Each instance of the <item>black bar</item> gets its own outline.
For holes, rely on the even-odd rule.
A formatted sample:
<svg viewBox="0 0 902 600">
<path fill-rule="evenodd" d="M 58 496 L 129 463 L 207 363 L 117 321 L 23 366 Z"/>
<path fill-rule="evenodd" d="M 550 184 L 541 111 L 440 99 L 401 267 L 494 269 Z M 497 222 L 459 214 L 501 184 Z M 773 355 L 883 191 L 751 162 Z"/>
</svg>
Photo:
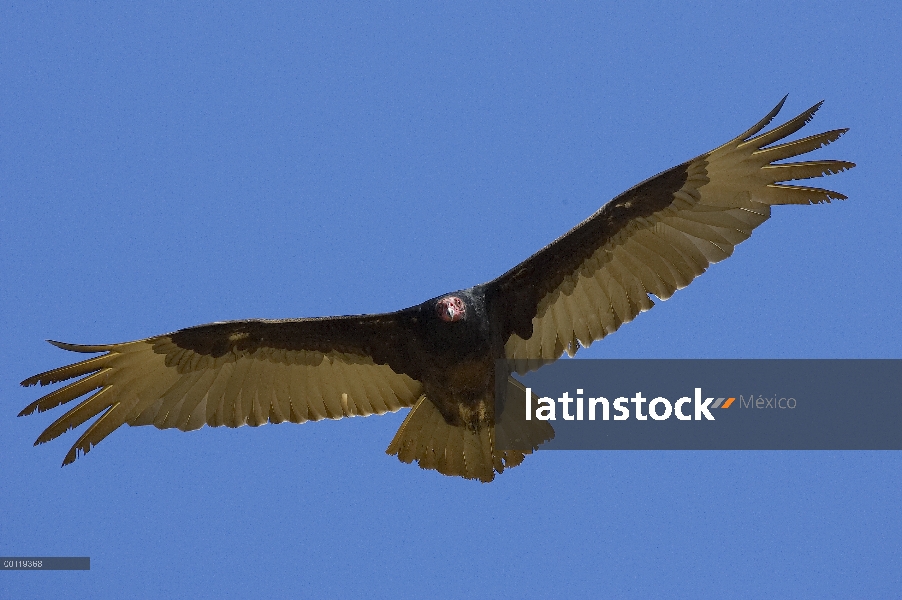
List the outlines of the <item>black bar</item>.
<svg viewBox="0 0 902 600">
<path fill-rule="evenodd" d="M 554 416 L 554 420 L 540 421 L 554 428 L 554 439 L 542 444 L 541 449 L 697 450 L 902 450 L 902 359 L 823 359 L 691 360 L 563 359 L 516 378 L 532 391 L 531 404 L 509 402 L 512 409 L 496 404 L 496 414 L 501 416 L 496 433 L 496 449 L 518 449 L 516 436 L 505 436 L 506 431 L 517 433 L 530 430 L 539 418 Z M 512 362 L 495 370 L 505 380 L 509 371 L 522 373 L 537 366 Z M 543 408 L 554 404 L 554 411 L 536 412 L 541 399 Z M 625 412 L 614 411 L 616 399 Z M 607 402 L 609 419 L 602 417 Z M 531 407 L 531 421 L 524 419 Z"/>
<path fill-rule="evenodd" d="M 90 570 L 90 557 L 0 557 L 0 569 L 5 570 Z"/>
</svg>

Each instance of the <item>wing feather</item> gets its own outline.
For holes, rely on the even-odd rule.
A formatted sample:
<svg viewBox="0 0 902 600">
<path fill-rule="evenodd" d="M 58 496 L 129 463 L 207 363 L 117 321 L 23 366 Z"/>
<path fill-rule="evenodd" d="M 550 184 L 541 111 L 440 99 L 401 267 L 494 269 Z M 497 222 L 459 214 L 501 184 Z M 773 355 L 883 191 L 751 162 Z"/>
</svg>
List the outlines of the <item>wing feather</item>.
<svg viewBox="0 0 902 600">
<path fill-rule="evenodd" d="M 516 368 L 523 373 L 576 348 L 576 343 L 586 347 L 653 306 L 649 293 L 665 300 L 705 271 L 709 265 L 731 256 L 735 246 L 749 238 L 754 228 L 769 218 L 772 204 L 811 204 L 846 198 L 842 194 L 821 188 L 779 183 L 834 174 L 856 166 L 848 161 L 818 160 L 779 164 L 772 163 L 815 150 L 837 140 L 847 129 L 833 130 L 778 145 L 771 145 L 802 129 L 813 117 L 820 102 L 783 124 L 761 134 L 783 105 L 783 100 L 764 119 L 727 144 L 643 182 L 612 200 L 587 220 L 504 275 L 486 285 L 487 295 L 504 324 L 506 358 L 524 360 Z"/>
<path fill-rule="evenodd" d="M 799 130 L 812 120 L 815 114 L 823 104 L 823 100 L 792 119 L 783 124 L 767 132 L 747 140 L 737 145 L 740 149 L 752 146 L 757 149 L 789 136 Z"/>
<path fill-rule="evenodd" d="M 107 366 L 111 358 L 109 353 L 59 368 L 51 370 L 23 381 L 22 385 L 29 386 L 37 384 L 46 385 L 63 381 L 98 371 Z M 30 414 L 35 410 L 43 411 L 49 408 L 39 408 L 39 403 L 35 402 L 21 412 L 19 416 Z"/>
<path fill-rule="evenodd" d="M 819 161 L 805 161 L 801 162 L 766 165 L 761 169 L 763 177 L 770 183 L 785 181 L 815 178 L 839 173 L 854 167 L 854 164 L 846 161 L 832 160 L 823 160 Z"/>
<path fill-rule="evenodd" d="M 239 427 L 246 424 L 247 407 L 242 405 L 242 389 L 249 367 L 253 362 L 252 358 L 251 360 L 237 360 L 232 363 L 232 371 L 225 384 L 222 403 L 224 424 L 229 427 Z"/>
<path fill-rule="evenodd" d="M 643 247 L 660 255 L 670 269 L 674 279 L 675 289 L 681 289 L 691 283 L 696 273 L 696 267 L 692 259 L 686 256 L 677 243 L 668 236 L 662 235 L 660 231 L 655 236 L 644 230 L 642 237 L 638 239 Z"/>
<path fill-rule="evenodd" d="M 687 268 L 684 274 L 689 283 L 697 276 L 704 272 L 710 263 L 704 255 L 688 236 L 683 235 L 675 229 L 672 223 L 669 221 L 662 222 L 658 228 L 658 234 L 662 240 L 666 240 L 684 260 Z"/>
<path fill-rule="evenodd" d="M 79 451 L 83 454 L 87 454 L 94 445 L 119 426 L 116 422 L 118 417 L 124 410 L 119 403 L 108 408 L 100 418 L 93 422 L 67 453 L 63 461 L 63 466 L 70 464 L 76 460 Z"/>
<path fill-rule="evenodd" d="M 586 292 L 585 286 L 577 286 L 571 299 L 572 301 L 572 310 L 576 318 L 574 320 L 574 333 L 581 346 L 585 346 L 593 341 L 593 325 L 595 325 L 595 331 L 600 330 L 600 326 L 597 318 L 593 321 L 592 317 L 597 310 L 592 300 L 590 300 Z"/>
<path fill-rule="evenodd" d="M 250 361 L 242 391 L 242 402 L 245 407 L 249 407 L 250 412 L 246 423 L 252 426 L 259 426 L 268 423 L 270 410 L 268 394 L 269 389 L 262 386 L 263 371 L 265 363 L 258 358 Z"/>
<path fill-rule="evenodd" d="M 225 401 L 225 392 L 231 379 L 232 373 L 234 369 L 234 362 L 229 362 L 222 364 L 217 370 L 217 375 L 214 379 L 209 390 L 207 392 L 207 423 L 213 427 L 226 425 L 230 420 L 228 417 L 229 409 Z M 160 423 L 156 420 L 153 425 L 160 427 Z"/>
<path fill-rule="evenodd" d="M 202 410 L 204 418 L 206 414 L 206 407 L 205 392 L 209 387 L 217 374 L 216 370 L 206 369 L 185 374 L 170 388 L 165 393 L 162 399 L 164 404 L 172 399 L 175 415 L 175 427 L 185 432 L 195 416 Z"/>
<path fill-rule="evenodd" d="M 815 150 L 825 146 L 839 139 L 849 129 L 838 129 L 814 135 L 791 142 L 759 150 L 753 153 L 754 158 L 763 163 L 769 163 L 778 160 L 789 158 Z"/>
<path fill-rule="evenodd" d="M 111 387 L 104 387 L 92 395 L 88 399 L 69 410 L 65 415 L 50 426 L 36 439 L 35 446 L 47 442 L 70 430 L 79 426 L 96 415 L 112 406 L 107 400 L 110 395 Z"/>
<path fill-rule="evenodd" d="M 653 235 L 646 230 L 641 230 L 622 247 L 627 248 L 629 255 L 637 259 L 637 263 L 646 269 L 665 286 L 664 295 L 657 295 L 662 298 L 668 298 L 678 289 L 688 284 L 682 271 L 675 265 L 679 265 L 687 272 L 689 267 L 683 263 L 682 259 L 675 251 L 663 238 Z M 646 286 L 646 290 L 654 292 Z M 628 269 L 635 273 L 635 269 Z"/>
<path fill-rule="evenodd" d="M 201 428 L 206 424 L 205 420 L 206 410 L 206 402 L 205 398 L 202 398 L 193 405 L 186 402 L 185 407 L 187 413 L 180 421 L 178 428 L 181 431 L 193 431 Z M 194 408 L 188 413 L 187 408 Z M 282 422 L 280 421 L 272 421 L 275 422 Z"/>
<path fill-rule="evenodd" d="M 103 352 L 99 356 L 42 373 L 25 380 L 22 385 L 47 384 L 76 379 L 30 404 L 19 415 L 48 410 L 91 394 L 55 421 L 37 438 L 36 445 L 48 441 L 97 417 L 68 452 L 63 464 L 69 464 L 123 424 L 194 430 L 205 425 L 233 427 L 290 421 L 296 422 L 359 415 L 379 414 L 411 406 L 422 394 L 422 385 L 411 373 L 417 374 L 417 366 L 409 356 L 395 356 L 392 351 L 406 335 L 404 311 L 382 315 L 284 321 L 239 321 L 207 325 L 124 344 L 82 346 L 53 342 L 61 348 L 78 352 Z"/>
<path fill-rule="evenodd" d="M 172 397 L 174 401 L 174 418 L 173 425 L 181 431 L 188 431 L 198 428 L 205 422 L 206 412 L 206 400 L 204 391 L 208 388 L 216 375 L 216 371 L 210 370 L 194 371 L 182 377 L 163 395 L 163 404 Z"/>
<path fill-rule="evenodd" d="M 194 409 L 197 402 L 200 402 L 201 398 L 197 397 L 195 403 L 186 402 L 188 395 L 195 386 L 206 376 L 212 376 L 217 372 L 210 370 L 203 370 L 190 372 L 179 378 L 164 394 L 161 398 L 160 412 L 167 414 L 174 411 L 177 415 L 176 420 L 180 421 L 187 417 L 182 414 L 186 407 L 189 413 Z"/>
<path fill-rule="evenodd" d="M 103 387 L 110 372 L 109 367 L 88 376 L 44 396 L 27 407 L 20 412 L 18 416 L 24 416 L 32 413 L 36 411 L 41 412 L 57 407 L 94 390 Z"/>
</svg>

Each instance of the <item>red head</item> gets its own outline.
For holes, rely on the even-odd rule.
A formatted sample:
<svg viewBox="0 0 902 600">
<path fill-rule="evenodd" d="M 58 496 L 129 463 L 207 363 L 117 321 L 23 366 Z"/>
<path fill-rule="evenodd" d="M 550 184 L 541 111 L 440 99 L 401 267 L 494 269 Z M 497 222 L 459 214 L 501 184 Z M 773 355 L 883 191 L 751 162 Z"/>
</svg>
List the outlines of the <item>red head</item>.
<svg viewBox="0 0 902 600">
<path fill-rule="evenodd" d="M 436 311 L 438 315 L 443 321 L 450 322 L 454 322 L 463 318 L 466 313 L 466 308 L 463 300 L 455 296 L 447 296 L 439 300 L 436 304 Z"/>
</svg>

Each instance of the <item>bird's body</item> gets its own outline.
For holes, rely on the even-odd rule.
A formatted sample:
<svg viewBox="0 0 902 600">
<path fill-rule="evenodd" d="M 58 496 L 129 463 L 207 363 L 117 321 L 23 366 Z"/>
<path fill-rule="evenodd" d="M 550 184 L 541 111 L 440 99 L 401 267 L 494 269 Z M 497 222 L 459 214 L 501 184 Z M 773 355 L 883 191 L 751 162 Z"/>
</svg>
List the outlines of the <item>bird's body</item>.
<svg viewBox="0 0 902 600">
<path fill-rule="evenodd" d="M 206 425 L 231 427 L 358 416 L 412 408 L 387 451 L 403 460 L 447 474 L 488 481 L 505 468 L 514 466 L 554 434 L 547 423 L 538 421 L 512 436 L 523 441 L 520 450 L 496 449 L 496 383 L 510 374 L 496 372 L 500 360 L 514 361 L 522 373 L 590 345 L 653 306 L 650 294 L 664 300 L 724 257 L 770 215 L 771 205 L 820 203 L 845 196 L 824 189 L 776 183 L 827 175 L 855 166 L 845 161 L 822 160 L 787 164 L 774 162 L 814 150 L 837 139 L 846 130 L 835 130 L 779 145 L 771 145 L 806 125 L 819 104 L 777 128 L 756 136 L 779 111 L 782 101 L 767 117 L 731 142 L 649 179 L 614 199 L 572 230 L 492 282 L 442 295 L 394 313 L 275 321 L 259 320 L 212 323 L 125 344 L 88 346 L 54 343 L 69 350 L 103 355 L 31 377 L 23 385 L 81 378 L 33 403 L 20 414 L 46 410 L 95 392 L 51 425 L 35 443 L 46 442 L 100 414 L 66 455 L 66 465 L 124 423 L 190 430 Z M 506 399 L 514 404 L 523 398 L 523 387 L 508 378 Z"/>
</svg>

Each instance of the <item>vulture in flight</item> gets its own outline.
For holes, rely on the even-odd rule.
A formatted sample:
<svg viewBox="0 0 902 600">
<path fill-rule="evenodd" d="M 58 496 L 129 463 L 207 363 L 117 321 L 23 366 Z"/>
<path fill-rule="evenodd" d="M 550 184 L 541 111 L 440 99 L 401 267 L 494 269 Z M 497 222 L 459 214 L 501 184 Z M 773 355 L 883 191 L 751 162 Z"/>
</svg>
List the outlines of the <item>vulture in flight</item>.
<svg viewBox="0 0 902 600">
<path fill-rule="evenodd" d="M 722 259 L 769 217 L 772 205 L 821 203 L 846 196 L 826 189 L 782 183 L 834 174 L 854 166 L 851 162 L 832 160 L 776 162 L 813 151 L 838 139 L 847 129 L 832 130 L 789 142 L 776 143 L 802 128 L 814 115 L 820 103 L 782 125 L 760 134 L 782 108 L 784 100 L 750 129 L 720 147 L 663 172 L 622 193 L 564 235 L 493 281 L 439 296 L 412 307 L 384 314 L 277 320 L 247 320 L 212 323 L 132 342 L 98 345 L 53 344 L 65 350 L 99 355 L 27 378 L 22 386 L 76 380 L 28 405 L 19 416 L 48 410 L 90 394 L 45 429 L 34 444 L 45 443 L 99 415 L 68 451 L 62 465 L 69 464 L 124 424 L 195 430 L 205 425 L 233 427 L 371 415 L 411 408 L 386 451 L 407 463 L 416 460 L 421 468 L 487 482 L 506 468 L 515 466 L 554 434 L 547 422 L 533 420 L 532 430 L 516 432 L 524 447 L 513 450 L 496 449 L 495 372 L 503 359 L 515 360 L 524 372 L 594 343 L 653 306 L 650 294 L 664 300 Z M 523 398 L 523 388 L 505 372 L 510 399 Z"/>
</svg>

